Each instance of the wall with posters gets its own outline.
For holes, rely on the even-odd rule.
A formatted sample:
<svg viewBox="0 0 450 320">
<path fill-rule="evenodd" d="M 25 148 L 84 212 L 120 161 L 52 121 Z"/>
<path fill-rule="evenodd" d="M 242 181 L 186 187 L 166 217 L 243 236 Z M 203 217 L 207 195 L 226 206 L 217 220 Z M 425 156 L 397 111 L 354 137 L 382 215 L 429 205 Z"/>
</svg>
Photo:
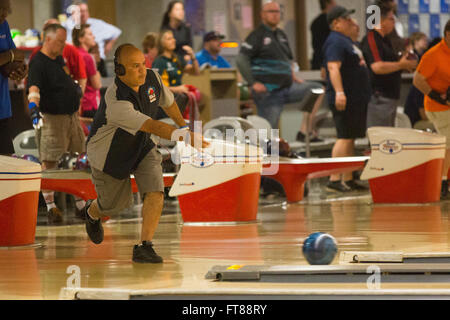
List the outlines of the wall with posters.
<svg viewBox="0 0 450 320">
<path fill-rule="evenodd" d="M 443 31 L 446 23 L 450 18 L 450 0 L 398 0 L 398 16 L 403 25 L 405 32 L 405 36 L 410 36 L 412 33 L 420 31 L 428 35 L 431 39 L 443 36 Z"/>
</svg>

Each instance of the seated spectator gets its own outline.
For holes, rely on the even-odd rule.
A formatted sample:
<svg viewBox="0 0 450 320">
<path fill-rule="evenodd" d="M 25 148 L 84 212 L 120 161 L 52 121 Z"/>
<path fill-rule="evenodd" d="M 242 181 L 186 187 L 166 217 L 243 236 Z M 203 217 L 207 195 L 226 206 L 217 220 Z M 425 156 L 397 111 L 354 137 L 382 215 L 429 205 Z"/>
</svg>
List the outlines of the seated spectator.
<svg viewBox="0 0 450 320">
<path fill-rule="evenodd" d="M 191 47 L 185 45 L 183 48 L 188 54 L 190 61 L 186 61 L 185 59 L 180 59 L 175 52 L 176 45 L 176 41 L 171 30 L 165 30 L 160 35 L 158 42 L 158 50 L 159 56 L 154 61 L 152 67 L 160 73 L 163 83 L 170 88 L 173 93 L 185 93 L 189 92 L 188 86 L 182 84 L 182 75 L 185 73 L 200 75 L 200 69 L 197 60 Z"/>
<path fill-rule="evenodd" d="M 146 67 L 148 68 L 152 68 L 153 61 L 155 60 L 158 55 L 158 50 L 157 46 L 158 34 L 153 32 L 149 32 L 145 37 L 142 44 L 144 54 L 146 61 Z"/>
<path fill-rule="evenodd" d="M 281 20 L 281 12 L 279 4 L 275 2 L 267 2 L 262 8 L 261 12 L 262 24 L 249 34 L 242 45 L 236 62 L 241 74 L 248 84 L 260 117 L 265 118 L 275 130 L 279 125 L 279 120 L 285 104 L 292 103 L 300 103 L 312 95 L 312 90 L 320 90 L 324 87 L 319 83 L 306 81 L 297 77 L 294 65 L 294 57 L 286 33 L 278 27 Z M 308 122 L 311 124 L 322 103 L 324 95 L 322 94 L 316 101 L 311 113 L 305 113 L 300 130 L 297 134 L 297 141 L 305 141 L 307 135 L 311 136 L 310 142 L 317 142 L 321 141 L 311 132 L 307 132 Z"/>
<path fill-rule="evenodd" d="M 212 31 L 204 35 L 203 42 L 203 49 L 195 55 L 201 68 L 205 65 L 210 65 L 211 67 L 222 68 L 231 68 L 231 66 L 221 55 L 220 57 L 221 47 L 222 41 L 225 37 L 217 32 Z"/>
<path fill-rule="evenodd" d="M 72 34 L 73 42 L 78 49 L 85 63 L 86 68 L 86 72 L 88 79 L 85 92 L 83 96 L 80 108 L 80 113 L 83 118 L 93 118 L 98 108 L 100 95 L 100 89 L 102 85 L 99 71 L 97 70 L 95 60 L 88 52 L 88 50 L 96 46 L 95 38 L 89 24 L 80 25 L 80 28 L 74 28 Z"/>
<path fill-rule="evenodd" d="M 158 51 L 159 55 L 154 61 L 152 66 L 161 76 L 164 85 L 165 85 L 175 94 L 175 98 L 184 117 L 188 119 L 188 113 L 189 109 L 187 108 L 188 98 L 192 89 L 191 86 L 182 84 L 182 77 L 184 73 L 196 75 L 200 75 L 200 69 L 197 60 L 191 47 L 187 46 L 183 46 L 183 50 L 189 54 L 184 59 L 180 59 L 175 51 L 176 45 L 176 41 L 171 30 L 166 30 L 160 33 L 158 40 Z M 165 117 L 164 111 L 160 108 L 157 118 Z"/>
</svg>

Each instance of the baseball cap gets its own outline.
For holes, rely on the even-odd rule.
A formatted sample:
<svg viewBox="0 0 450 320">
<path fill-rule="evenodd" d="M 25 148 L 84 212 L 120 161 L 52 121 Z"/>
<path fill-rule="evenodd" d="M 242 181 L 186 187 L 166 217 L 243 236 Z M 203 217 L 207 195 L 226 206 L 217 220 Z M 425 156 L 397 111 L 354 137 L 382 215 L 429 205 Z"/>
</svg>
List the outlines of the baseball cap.
<svg viewBox="0 0 450 320">
<path fill-rule="evenodd" d="M 350 15 L 355 13 L 357 11 L 354 9 L 349 10 L 341 6 L 335 6 L 327 15 L 327 21 L 330 26 L 332 22 L 337 19 L 343 17 L 347 17 Z"/>
<path fill-rule="evenodd" d="M 209 32 L 204 35 L 203 42 L 207 42 L 213 40 L 219 39 L 223 39 L 226 37 L 215 31 L 210 31 L 212 32 Z"/>
</svg>

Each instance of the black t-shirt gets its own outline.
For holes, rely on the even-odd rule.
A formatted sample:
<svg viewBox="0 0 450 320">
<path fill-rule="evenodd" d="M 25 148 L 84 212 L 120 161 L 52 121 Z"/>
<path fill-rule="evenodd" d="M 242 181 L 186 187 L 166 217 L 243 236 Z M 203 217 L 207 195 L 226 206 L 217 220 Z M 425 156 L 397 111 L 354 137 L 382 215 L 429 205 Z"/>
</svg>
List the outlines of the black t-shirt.
<svg viewBox="0 0 450 320">
<path fill-rule="evenodd" d="M 387 37 L 382 37 L 380 33 L 372 30 L 367 33 L 362 42 L 362 49 L 368 66 L 369 66 L 372 83 L 372 88 L 374 93 L 392 99 L 400 99 L 401 75 L 401 70 L 393 73 L 382 75 L 375 74 L 370 67 L 373 63 L 381 61 L 388 62 L 397 62 L 399 57 L 395 52 L 390 41 Z"/>
<path fill-rule="evenodd" d="M 82 93 L 80 87 L 64 69 L 65 65 L 64 58 L 60 56 L 53 60 L 41 52 L 38 52 L 34 58 L 30 61 L 27 85 L 28 89 L 33 86 L 37 86 L 40 91 L 40 112 L 45 113 L 58 115 L 65 114 L 72 114 L 78 111 Z"/>
<path fill-rule="evenodd" d="M 312 36 L 312 44 L 314 52 L 312 62 L 312 70 L 319 70 L 322 66 L 323 58 L 323 54 L 322 49 L 325 42 L 331 31 L 329 25 L 327 21 L 327 14 L 323 13 L 316 18 L 312 23 L 310 28 Z"/>
<path fill-rule="evenodd" d="M 289 44 L 287 36 L 281 29 L 272 30 L 267 26 L 262 24 L 248 36 L 242 45 L 240 53 L 247 56 L 251 62 L 252 74 L 255 80 L 264 84 L 270 92 L 291 86 L 293 82 L 292 75 L 292 64 L 293 56 Z"/>
<path fill-rule="evenodd" d="M 353 106 L 366 106 L 370 99 L 371 93 L 368 68 L 363 62 L 364 59 L 361 51 L 351 39 L 340 33 L 332 31 L 326 41 L 323 47 L 324 63 L 333 62 L 342 62 L 340 70 L 343 85 L 347 100 L 347 104 Z M 335 91 L 331 83 L 329 73 L 327 68 L 327 91 L 330 105 L 335 105 Z"/>
<path fill-rule="evenodd" d="M 190 25 L 183 23 L 181 23 L 178 28 L 174 29 L 169 26 L 165 26 L 160 30 L 162 31 L 167 29 L 172 31 L 175 39 L 176 39 L 176 47 L 175 52 L 178 56 L 184 60 L 184 56 L 186 55 L 186 52 L 181 48 L 186 45 L 192 47 L 192 37 Z"/>
</svg>

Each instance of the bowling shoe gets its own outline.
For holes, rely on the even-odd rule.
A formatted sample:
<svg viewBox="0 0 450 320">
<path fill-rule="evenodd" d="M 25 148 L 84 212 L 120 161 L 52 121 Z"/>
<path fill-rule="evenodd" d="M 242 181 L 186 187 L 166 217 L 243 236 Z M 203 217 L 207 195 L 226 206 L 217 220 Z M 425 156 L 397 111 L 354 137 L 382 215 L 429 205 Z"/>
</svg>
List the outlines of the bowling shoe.
<svg viewBox="0 0 450 320">
<path fill-rule="evenodd" d="M 365 186 L 361 184 L 360 184 L 354 180 L 350 180 L 343 182 L 353 191 L 367 191 L 368 189 L 369 188 Z"/>
<path fill-rule="evenodd" d="M 441 189 L 441 193 L 440 200 L 450 200 L 450 195 L 448 181 L 444 180 L 443 179 Z"/>
<path fill-rule="evenodd" d="M 88 211 L 89 208 L 93 201 L 94 200 L 88 200 L 86 203 L 85 207 L 83 209 L 85 217 L 85 222 L 86 230 L 91 241 L 96 244 L 100 244 L 103 240 L 104 236 L 104 231 L 102 226 L 101 219 L 95 220 L 94 220 L 89 216 Z"/>
<path fill-rule="evenodd" d="M 133 249 L 133 254 L 132 261 L 136 263 L 162 263 L 163 261 L 162 257 L 161 257 L 154 251 L 152 242 L 144 241 L 139 245 L 135 245 Z"/>
</svg>

